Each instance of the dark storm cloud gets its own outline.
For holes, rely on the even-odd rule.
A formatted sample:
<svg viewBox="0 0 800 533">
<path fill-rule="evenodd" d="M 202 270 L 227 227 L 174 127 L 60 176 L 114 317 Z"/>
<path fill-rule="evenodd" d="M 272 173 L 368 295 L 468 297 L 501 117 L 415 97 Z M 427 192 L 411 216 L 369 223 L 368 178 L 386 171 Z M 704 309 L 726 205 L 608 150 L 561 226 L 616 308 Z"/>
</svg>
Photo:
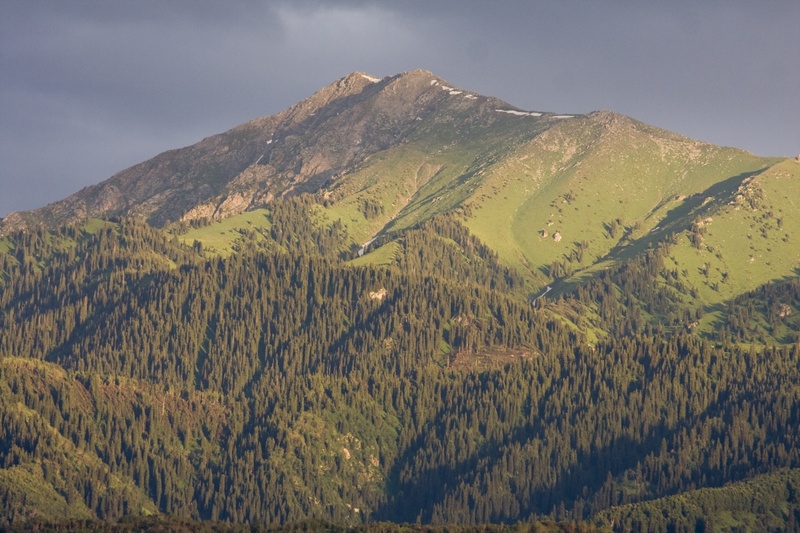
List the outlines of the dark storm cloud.
<svg viewBox="0 0 800 533">
<path fill-rule="evenodd" d="M 223 80 L 242 79 L 245 86 L 261 80 L 238 67 L 235 53 L 240 46 L 246 48 L 253 36 L 244 31 L 231 32 L 247 19 L 236 19 L 236 11 L 191 10 L 186 13 L 158 4 L 135 4 L 143 9 L 133 10 L 126 4 L 18 3 L 2 3 L 2 78 L 0 92 L 3 119 L 0 134 L 3 194 L 0 200 L 0 214 L 11 209 L 29 208 L 65 196 L 80 187 L 108 177 L 111 173 L 166 148 L 190 142 L 212 130 L 202 128 L 202 114 L 212 127 L 230 124 L 231 100 L 235 99 L 240 86 Z M 263 26 L 269 29 L 272 17 L 264 16 Z"/>
<path fill-rule="evenodd" d="M 276 113 L 351 71 L 360 70 L 379 76 L 425 67 L 460 87 L 499 97 L 522 108 L 571 112 L 608 108 L 695 138 L 744 148 L 763 155 L 793 155 L 800 151 L 800 59 L 800 35 L 795 26 L 800 17 L 800 3 L 792 0 L 772 2 L 673 2 L 663 5 L 648 2 L 370 1 L 29 2 L 0 1 L 0 216 L 8 211 L 33 208 L 62 197 L 166 149 L 183 146 L 257 116 Z"/>
</svg>

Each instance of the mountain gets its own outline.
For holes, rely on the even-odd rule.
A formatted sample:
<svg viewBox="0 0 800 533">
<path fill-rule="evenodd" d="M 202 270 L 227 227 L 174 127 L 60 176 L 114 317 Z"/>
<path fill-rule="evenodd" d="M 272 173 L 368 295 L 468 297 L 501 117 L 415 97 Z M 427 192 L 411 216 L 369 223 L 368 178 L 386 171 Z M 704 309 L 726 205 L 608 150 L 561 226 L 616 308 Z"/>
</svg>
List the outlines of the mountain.
<svg viewBox="0 0 800 533">
<path fill-rule="evenodd" d="M 0 232 L 46 223 L 50 226 L 98 217 L 137 216 L 158 227 L 177 221 L 221 220 L 270 205 L 272 199 L 311 192 L 323 204 L 326 221 L 341 221 L 356 246 L 379 236 L 391 237 L 440 213 L 457 213 L 469 229 L 528 279 L 531 293 L 541 291 L 554 279 L 562 280 L 554 295 L 571 286 L 563 280 L 579 279 L 632 257 L 672 235 L 683 235 L 670 259 L 672 268 L 686 272 L 701 304 L 712 306 L 772 280 L 794 275 L 800 257 L 788 236 L 796 233 L 800 225 L 791 214 L 800 183 L 800 165 L 794 160 L 756 157 L 744 151 L 695 141 L 606 110 L 580 116 L 520 110 L 499 100 L 457 88 L 429 72 L 418 69 L 380 80 L 362 73 L 352 73 L 278 115 L 257 119 L 183 149 L 169 151 L 40 210 L 7 215 Z"/>
<path fill-rule="evenodd" d="M 429 72 L 415 71 L 381 79 L 354 72 L 279 115 L 257 119 L 192 146 L 164 153 L 38 211 L 12 214 L 2 221 L 0 244 L 0 527 L 75 527 L 95 521 L 186 525 L 195 520 L 308 529 L 392 522 L 467 525 L 551 521 L 536 527 L 675 530 L 718 526 L 791 528 L 799 517 L 796 485 L 800 459 L 800 282 L 796 201 L 800 196 L 800 164 L 795 160 L 757 157 L 741 150 L 698 142 L 609 111 L 577 115 L 524 110 L 453 86 Z M 552 520 L 585 521 L 554 526 Z"/>
</svg>

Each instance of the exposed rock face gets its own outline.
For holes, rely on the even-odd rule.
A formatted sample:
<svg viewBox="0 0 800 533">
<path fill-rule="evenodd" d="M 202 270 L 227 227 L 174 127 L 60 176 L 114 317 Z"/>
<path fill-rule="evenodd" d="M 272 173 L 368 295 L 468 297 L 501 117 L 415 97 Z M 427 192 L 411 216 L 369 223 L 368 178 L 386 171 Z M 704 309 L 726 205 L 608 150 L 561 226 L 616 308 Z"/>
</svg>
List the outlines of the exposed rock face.
<svg viewBox="0 0 800 533">
<path fill-rule="evenodd" d="M 461 121 L 460 113 L 467 111 L 473 122 L 488 123 L 498 113 L 488 113 L 492 108 L 507 105 L 495 99 L 482 97 L 456 90 L 429 72 L 418 70 L 379 80 L 361 73 L 350 74 L 279 114 L 253 120 L 188 147 L 169 151 L 118 173 L 100 184 L 86 188 L 63 200 L 25 214 L 11 214 L 2 221 L 0 232 L 37 223 L 60 224 L 91 217 L 140 216 L 159 227 L 170 221 L 210 217 L 221 218 L 264 204 L 276 196 L 319 191 L 336 175 L 353 167 L 370 155 L 405 142 L 419 130 L 450 121 Z"/>
<path fill-rule="evenodd" d="M 371 291 L 369 294 L 369 298 L 375 300 L 381 301 L 386 297 L 388 293 L 387 289 L 383 288 L 379 289 L 381 290 L 375 291 Z"/>
</svg>

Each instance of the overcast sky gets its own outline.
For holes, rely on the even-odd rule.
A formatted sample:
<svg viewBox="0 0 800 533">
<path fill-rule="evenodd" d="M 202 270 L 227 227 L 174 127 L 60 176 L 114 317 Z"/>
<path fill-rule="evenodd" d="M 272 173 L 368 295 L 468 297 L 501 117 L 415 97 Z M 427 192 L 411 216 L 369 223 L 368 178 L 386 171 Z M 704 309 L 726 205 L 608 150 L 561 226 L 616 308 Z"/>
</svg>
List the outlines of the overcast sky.
<svg viewBox="0 0 800 533">
<path fill-rule="evenodd" d="M 0 0 L 0 213 L 41 207 L 170 148 L 182 147 L 256 117 L 277 113 L 354 70 L 382 77 L 417 68 L 428 69 L 458 87 L 497 97 L 519 108 L 571 113 L 611 109 L 700 140 L 747 149 L 757 154 L 794 156 L 800 153 L 800 0 L 548 1 L 378 1 L 204 1 L 72 1 Z"/>
</svg>

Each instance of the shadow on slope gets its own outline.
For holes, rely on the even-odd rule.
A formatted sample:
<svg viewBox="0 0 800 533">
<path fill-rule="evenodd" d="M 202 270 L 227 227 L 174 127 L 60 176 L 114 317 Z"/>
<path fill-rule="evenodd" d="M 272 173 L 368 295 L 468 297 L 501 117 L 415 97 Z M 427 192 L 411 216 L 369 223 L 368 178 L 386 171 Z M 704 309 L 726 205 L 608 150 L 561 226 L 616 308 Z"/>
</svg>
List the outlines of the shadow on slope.
<svg viewBox="0 0 800 533">
<path fill-rule="evenodd" d="M 691 229 L 693 221 L 699 217 L 705 217 L 734 201 L 737 194 L 745 181 L 767 170 L 770 167 L 764 167 L 758 170 L 730 177 L 713 185 L 702 192 L 689 196 L 667 212 L 660 224 L 641 237 L 635 238 L 631 236 L 633 228 L 626 228 L 626 232 L 620 240 L 605 256 L 598 260 L 595 264 L 605 264 L 623 263 L 659 246 L 660 244 L 674 240 L 680 233 Z M 585 276 L 580 276 L 582 270 L 575 276 L 552 283 L 553 289 L 552 297 L 570 293 L 585 282 Z M 665 199 L 657 207 L 652 210 L 651 214 L 662 208 L 670 199 Z M 541 271 L 547 275 L 545 266 Z"/>
</svg>

